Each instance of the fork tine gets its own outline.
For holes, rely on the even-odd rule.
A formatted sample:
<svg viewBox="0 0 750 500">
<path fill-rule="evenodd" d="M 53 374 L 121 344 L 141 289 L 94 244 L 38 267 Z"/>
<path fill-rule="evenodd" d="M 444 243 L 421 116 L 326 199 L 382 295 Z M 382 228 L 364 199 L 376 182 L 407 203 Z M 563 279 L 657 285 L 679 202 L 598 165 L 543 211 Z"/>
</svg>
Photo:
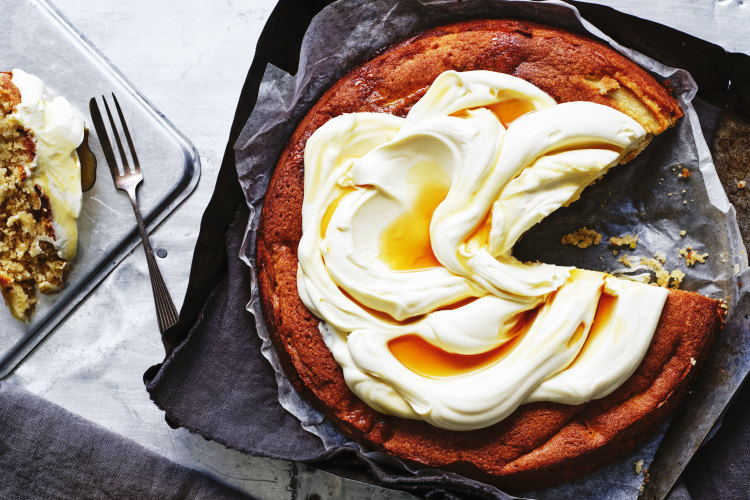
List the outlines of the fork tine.
<svg viewBox="0 0 750 500">
<path fill-rule="evenodd" d="M 130 149 L 136 173 L 140 173 L 141 168 L 139 162 L 134 144 L 125 119 L 122 111 L 118 101 L 114 93 L 110 95 L 112 95 L 120 120 L 128 144 Z"/>
<path fill-rule="evenodd" d="M 108 132 L 105 125 L 98 105 L 95 98 L 91 98 L 89 105 L 90 111 L 94 125 L 96 131 L 100 141 L 105 158 L 114 178 L 120 176 L 115 156 L 109 136 Z"/>
<path fill-rule="evenodd" d="M 128 160 L 116 126 L 111 112 L 105 97 L 103 95 L 102 97 L 112 130 L 113 135 L 117 144 L 121 159 L 122 159 L 123 169 L 124 174 L 130 173 L 130 168 Z"/>
</svg>

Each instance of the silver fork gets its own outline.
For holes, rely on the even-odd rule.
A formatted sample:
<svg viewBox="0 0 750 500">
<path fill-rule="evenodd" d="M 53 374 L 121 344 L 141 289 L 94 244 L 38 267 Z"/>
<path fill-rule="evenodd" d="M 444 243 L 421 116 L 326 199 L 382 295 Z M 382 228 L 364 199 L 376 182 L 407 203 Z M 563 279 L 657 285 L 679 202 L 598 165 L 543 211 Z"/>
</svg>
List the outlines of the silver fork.
<svg viewBox="0 0 750 500">
<path fill-rule="evenodd" d="M 103 101 L 122 162 L 122 173 L 120 172 L 108 133 L 95 98 L 91 99 L 89 104 L 91 116 L 107 162 L 109 166 L 116 188 L 125 191 L 128 195 L 134 211 L 146 256 L 154 297 L 159 328 L 161 333 L 178 321 L 178 315 L 155 259 L 142 219 L 136 197 L 136 188 L 143 180 L 141 169 L 132 139 L 117 98 L 112 94 L 121 125 L 128 144 L 133 162 L 133 170 L 131 168 L 106 98 L 102 96 Z"/>
</svg>

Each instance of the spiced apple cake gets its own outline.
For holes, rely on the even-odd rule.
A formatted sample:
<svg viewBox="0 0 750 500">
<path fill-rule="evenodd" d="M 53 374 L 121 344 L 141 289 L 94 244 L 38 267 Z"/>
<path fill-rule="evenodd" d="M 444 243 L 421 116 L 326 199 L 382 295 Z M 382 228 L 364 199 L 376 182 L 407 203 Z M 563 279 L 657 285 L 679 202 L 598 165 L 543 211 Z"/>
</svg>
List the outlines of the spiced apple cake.
<svg viewBox="0 0 750 500">
<path fill-rule="evenodd" d="M 15 68 L 12 72 L 0 72 L 0 291 L 13 316 L 20 320 L 28 320 L 36 304 L 36 289 L 46 294 L 56 292 L 62 287 L 68 264 L 75 257 L 77 244 L 77 219 L 81 205 L 80 165 L 76 150 L 83 140 L 84 123 L 64 97 L 51 98 L 40 79 Z"/>
<path fill-rule="evenodd" d="M 656 287 L 582 269 L 517 261 L 511 252 L 516 239 L 551 212 L 576 200 L 583 189 L 613 166 L 633 159 L 653 137 L 675 124 L 683 114 L 671 93 L 640 67 L 599 42 L 555 28 L 518 20 L 479 20 L 435 28 L 399 44 L 350 72 L 324 94 L 302 121 L 281 155 L 266 195 L 258 233 L 257 260 L 259 287 L 270 336 L 291 384 L 353 440 L 413 463 L 438 467 L 514 490 L 545 487 L 579 477 L 632 451 L 676 409 L 721 324 L 719 301 L 693 293 Z"/>
</svg>

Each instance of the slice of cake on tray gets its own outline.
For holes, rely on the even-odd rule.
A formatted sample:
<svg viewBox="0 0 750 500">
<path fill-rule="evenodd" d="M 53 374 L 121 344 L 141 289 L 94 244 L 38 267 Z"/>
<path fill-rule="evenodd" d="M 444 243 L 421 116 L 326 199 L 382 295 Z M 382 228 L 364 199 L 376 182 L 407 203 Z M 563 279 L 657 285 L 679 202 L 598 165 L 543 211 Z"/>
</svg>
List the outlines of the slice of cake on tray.
<svg viewBox="0 0 750 500">
<path fill-rule="evenodd" d="M 37 304 L 36 289 L 46 294 L 59 291 L 62 287 L 68 265 L 75 257 L 78 237 L 77 220 L 81 206 L 80 162 L 76 151 L 84 137 L 84 122 L 64 97 L 50 98 L 43 82 L 38 78 L 15 68 L 12 72 L 0 72 L 0 291 L 13 316 L 20 320 L 27 320 Z"/>
</svg>

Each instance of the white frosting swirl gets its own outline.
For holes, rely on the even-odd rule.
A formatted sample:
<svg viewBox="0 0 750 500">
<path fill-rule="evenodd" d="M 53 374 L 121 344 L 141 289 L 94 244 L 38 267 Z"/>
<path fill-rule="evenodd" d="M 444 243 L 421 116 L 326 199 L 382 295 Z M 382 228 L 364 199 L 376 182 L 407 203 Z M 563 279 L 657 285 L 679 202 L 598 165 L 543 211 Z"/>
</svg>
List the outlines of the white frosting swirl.
<svg viewBox="0 0 750 500">
<path fill-rule="evenodd" d="M 27 180 L 39 186 L 49 200 L 55 238 L 52 242 L 62 259 L 71 260 L 75 257 L 78 237 L 77 220 L 81 208 L 82 196 L 79 158 L 76 150 L 83 140 L 84 134 L 84 121 L 65 98 L 61 96 L 50 98 L 43 82 L 37 77 L 15 68 L 12 72 L 12 82 L 20 90 L 21 100 L 13 114 L 22 126 L 32 131 L 36 147 L 36 155 L 31 164 L 27 166 Z"/>
<path fill-rule="evenodd" d="M 558 103 L 530 83 L 508 75 L 486 71 L 448 72 L 442 73 L 405 118 L 373 113 L 346 114 L 330 120 L 312 135 L 306 144 L 302 239 L 299 244 L 298 291 L 303 302 L 321 321 L 321 331 L 351 390 L 376 411 L 421 420 L 451 430 L 477 429 L 501 421 L 524 402 L 547 401 L 576 404 L 608 395 L 634 372 L 648 348 L 668 292 L 664 289 L 617 279 L 605 274 L 539 263 L 522 263 L 511 255 L 512 246 L 523 233 L 553 211 L 576 200 L 582 190 L 639 145 L 647 134 L 637 122 L 610 107 L 587 102 Z"/>
</svg>

